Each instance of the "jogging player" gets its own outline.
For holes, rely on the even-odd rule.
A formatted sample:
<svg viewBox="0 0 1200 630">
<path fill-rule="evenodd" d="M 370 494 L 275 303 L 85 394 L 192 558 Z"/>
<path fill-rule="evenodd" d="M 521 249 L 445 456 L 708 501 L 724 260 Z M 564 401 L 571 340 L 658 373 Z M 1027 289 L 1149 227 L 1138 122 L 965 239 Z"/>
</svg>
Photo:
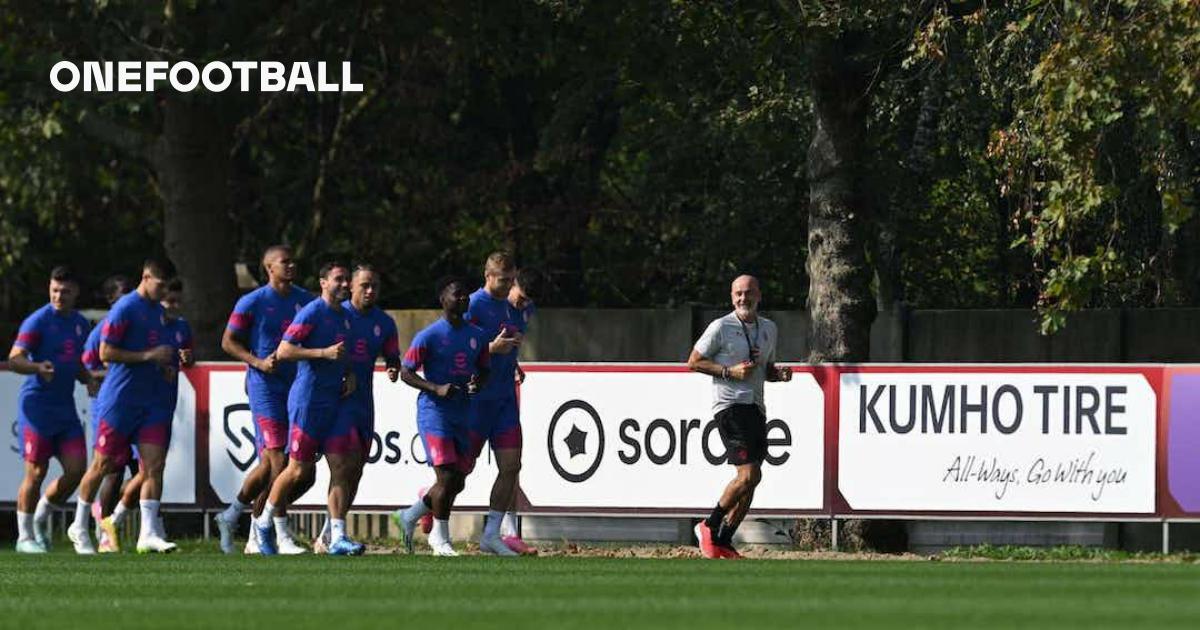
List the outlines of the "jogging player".
<svg viewBox="0 0 1200 630">
<path fill-rule="evenodd" d="M 355 390 L 339 404 L 340 422 L 355 427 L 362 448 L 358 453 L 347 502 L 347 511 L 353 504 L 373 438 L 375 414 L 373 388 L 376 359 L 383 356 L 388 378 L 393 384 L 399 377 L 400 357 L 397 327 L 393 318 L 376 306 L 380 288 L 380 275 L 371 265 L 358 264 L 351 277 L 350 299 L 341 303 L 350 320 L 350 332 L 347 341 L 347 354 L 355 376 Z M 327 518 L 321 533 L 314 542 L 314 551 L 321 553 L 329 550 L 333 542 L 331 535 L 332 518 Z"/>
<path fill-rule="evenodd" d="M 98 539 L 98 552 L 103 553 L 119 551 L 119 541 L 111 539 L 103 530 L 102 522 L 105 517 L 120 513 L 119 518 L 123 519 L 126 511 L 136 509 L 140 490 L 141 475 L 136 452 L 132 447 L 127 466 L 130 480 L 122 487 L 125 470 L 121 469 L 106 476 L 92 506 L 92 515 L 96 523 L 96 535 Z M 98 429 L 96 402 L 99 387 L 107 371 L 99 356 L 101 336 L 106 318 L 102 318 L 90 332 L 83 349 L 82 362 L 92 375 L 94 386 L 89 388 L 88 393 L 91 399 L 89 421 L 90 427 L 91 449 L 94 450 Z M 102 284 L 102 293 L 110 309 L 117 300 L 132 289 L 132 283 L 126 276 L 118 274 L 109 277 Z"/>
<path fill-rule="evenodd" d="M 165 552 L 174 550 L 175 545 L 162 538 L 156 530 L 170 426 L 169 422 L 152 414 L 153 395 L 175 361 L 178 349 L 166 342 L 165 315 L 160 302 L 176 272 L 168 260 L 151 258 L 144 263 L 141 280 L 136 290 L 122 297 L 112 308 L 102 331 L 100 359 L 110 367 L 98 395 L 97 412 L 99 419 L 94 459 L 80 483 L 75 519 L 68 532 L 78 554 L 96 553 L 87 525 L 91 504 L 105 475 L 126 464 L 130 445 L 137 443 L 144 478 L 140 494 L 141 528 L 137 544 L 138 552 Z"/>
<path fill-rule="evenodd" d="M 480 329 L 463 319 L 469 304 L 469 296 L 464 282 L 454 278 L 445 278 L 437 282 L 436 290 L 444 317 L 417 333 L 402 360 L 401 380 L 420 391 L 417 403 L 417 424 L 428 462 L 435 469 L 436 481 L 421 499 L 405 510 L 394 512 L 392 519 L 400 526 L 407 552 L 413 553 L 413 536 L 417 521 L 431 510 L 435 520 L 428 541 L 436 556 L 456 556 L 450 540 L 448 521 L 455 497 L 463 490 L 466 477 L 474 467 L 468 436 L 469 397 L 475 395 L 486 382 L 489 370 L 488 336 Z"/>
<path fill-rule="evenodd" d="M 311 302 L 298 313 L 286 332 L 276 352 L 279 362 L 299 362 L 299 367 L 288 397 L 288 414 L 291 424 L 288 465 L 272 485 L 270 494 L 261 516 L 254 520 L 262 555 L 276 554 L 274 515 L 297 497 L 303 481 L 312 477 L 317 457 L 324 453 L 331 475 L 328 496 L 328 508 L 331 521 L 331 541 L 328 552 L 335 555 L 358 555 L 366 551 L 364 546 L 349 539 L 345 534 L 345 517 L 350 493 L 351 477 L 358 471 L 355 461 L 361 457 L 362 446 L 357 429 L 343 416 L 339 415 L 340 399 L 354 391 L 355 379 L 346 359 L 345 343 L 350 331 L 350 319 L 342 304 L 348 293 L 350 281 L 349 269 L 340 263 L 328 263 L 320 269 L 321 298 Z"/>
<path fill-rule="evenodd" d="M 288 422 L 287 409 L 288 394 L 296 374 L 296 363 L 280 362 L 275 354 L 284 333 L 298 312 L 314 299 L 312 294 L 294 284 L 296 265 L 289 247 L 275 244 L 263 253 L 262 264 L 268 279 L 267 284 L 243 296 L 235 305 L 222 339 L 222 349 L 231 356 L 247 364 L 246 389 L 256 433 L 256 443 L 259 453 L 259 464 L 247 475 L 237 496 L 226 509 L 215 517 L 220 534 L 220 545 L 223 553 L 232 553 L 238 520 L 243 511 L 268 491 L 287 463 Z M 304 553 L 305 549 L 296 543 L 288 530 L 286 512 L 278 510 L 275 532 L 277 549 L 284 554 Z M 255 530 L 252 526 L 245 553 L 258 553 Z M 257 509 L 261 514 L 261 501 Z"/>
<path fill-rule="evenodd" d="M 175 349 L 171 363 L 164 368 L 164 378 L 156 380 L 151 406 L 150 419 L 151 424 L 163 424 L 167 429 L 165 448 L 169 449 L 171 430 L 178 398 L 178 375 L 181 367 L 189 367 L 194 364 L 193 345 L 193 335 L 189 324 L 182 316 L 182 304 L 183 286 L 179 279 L 174 279 L 168 285 L 166 295 L 160 303 L 164 310 L 165 319 L 163 340 Z M 98 521 L 103 534 L 99 548 L 100 553 L 119 551 L 119 537 L 118 530 L 133 507 L 139 495 L 144 476 L 139 472 L 123 488 L 118 506 L 110 515 Z M 152 525 L 158 538 L 167 539 L 161 516 Z"/>
<path fill-rule="evenodd" d="M 73 394 L 75 381 L 91 384 L 91 374 L 82 366 L 81 355 L 89 324 L 74 308 L 79 291 L 78 281 L 66 267 L 57 267 L 50 273 L 49 288 L 50 302 L 24 319 L 8 356 L 8 365 L 13 372 L 27 375 L 18 395 L 18 427 L 24 465 L 24 477 L 17 493 L 18 538 L 15 549 L 22 553 L 45 553 L 49 546 L 48 521 L 52 509 L 60 507 L 75 490 L 86 467 L 86 445 Z M 38 493 L 47 474 L 50 456 L 58 458 L 64 473 L 49 484 L 39 500 Z"/>
<path fill-rule="evenodd" d="M 484 266 L 484 286 L 471 294 L 467 319 L 482 330 L 490 339 L 488 349 L 491 356 L 491 374 L 487 383 L 471 401 L 470 426 L 471 454 L 473 459 L 478 459 L 486 441 L 495 454 L 498 471 L 489 500 L 489 510 L 479 545 L 482 552 L 505 556 L 519 555 L 501 536 L 501 527 L 505 514 L 513 510 L 521 465 L 522 435 L 516 391 L 516 371 L 518 355 L 532 309 L 531 303 L 525 308 L 518 308 L 509 300 L 513 292 L 524 295 L 516 286 L 516 265 L 508 252 L 495 252 L 488 257 Z M 520 551 L 531 551 L 516 537 L 509 539 Z"/>
<path fill-rule="evenodd" d="M 778 335 L 775 323 L 758 314 L 761 292 L 757 278 L 742 274 L 731 285 L 732 312 L 710 323 L 692 350 L 688 362 L 689 369 L 713 376 L 713 402 L 716 424 L 726 450 L 729 463 L 736 467 L 736 476 L 726 487 L 710 516 L 694 528 L 702 554 L 707 558 L 741 558 L 732 544 L 734 534 L 750 508 L 756 487 L 761 478 L 761 466 L 766 454 L 766 421 L 763 388 L 764 381 L 790 381 L 792 375 L 791 368 L 775 366 Z"/>
</svg>

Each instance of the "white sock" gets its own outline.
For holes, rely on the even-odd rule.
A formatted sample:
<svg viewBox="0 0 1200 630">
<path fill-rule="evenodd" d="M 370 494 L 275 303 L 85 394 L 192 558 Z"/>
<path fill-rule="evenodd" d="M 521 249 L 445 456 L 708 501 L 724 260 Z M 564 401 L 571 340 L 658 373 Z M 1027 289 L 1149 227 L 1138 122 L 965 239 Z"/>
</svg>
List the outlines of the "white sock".
<svg viewBox="0 0 1200 630">
<path fill-rule="evenodd" d="M 161 515 L 157 517 L 155 522 L 155 526 L 154 530 L 157 535 L 165 540 L 167 538 L 165 530 L 165 524 L 164 519 Z"/>
<path fill-rule="evenodd" d="M 17 511 L 18 538 L 18 542 L 23 541 L 33 540 L 34 536 L 34 530 L 33 526 L 34 518 L 33 514 Z"/>
<path fill-rule="evenodd" d="M 449 524 L 448 519 L 439 519 L 435 518 L 433 528 L 431 532 L 430 538 L 437 543 L 450 543 Z"/>
<path fill-rule="evenodd" d="M 257 526 L 262 527 L 270 527 L 272 524 L 272 520 L 274 516 L 275 509 L 275 505 L 268 501 L 263 508 L 262 512 L 256 520 Z"/>
<path fill-rule="evenodd" d="M 86 531 L 88 526 L 88 520 L 90 516 L 91 507 L 91 503 L 81 498 L 77 500 L 75 517 L 72 527 Z"/>
<path fill-rule="evenodd" d="M 284 537 L 290 537 L 290 533 L 288 519 L 286 516 L 273 516 L 272 520 L 277 536 Z"/>
<path fill-rule="evenodd" d="M 502 533 L 506 536 L 519 536 L 518 518 L 515 512 L 507 511 L 504 515 L 502 523 Z"/>
<path fill-rule="evenodd" d="M 489 510 L 486 518 L 483 536 L 486 538 L 500 535 L 500 529 L 503 517 L 503 513 L 498 510 Z"/>
<path fill-rule="evenodd" d="M 34 522 L 40 526 L 47 522 L 53 510 L 61 509 L 61 507 L 52 503 L 43 495 L 39 500 L 36 506 L 34 514 Z"/>
<path fill-rule="evenodd" d="M 114 524 L 119 525 L 123 523 L 130 510 L 125 506 L 123 502 L 118 502 L 118 503 L 114 510 L 110 516 Z"/>
<path fill-rule="evenodd" d="M 221 519 L 227 522 L 236 522 L 247 506 L 236 499 L 220 514 Z"/>
<path fill-rule="evenodd" d="M 139 540 L 147 538 L 151 536 L 156 536 L 158 513 L 160 502 L 156 500 L 140 500 L 141 530 L 139 536 Z"/>
<path fill-rule="evenodd" d="M 423 499 L 418 501 L 403 511 L 402 516 L 403 520 L 410 522 L 415 521 L 429 512 L 430 508 L 426 506 Z"/>
<path fill-rule="evenodd" d="M 322 529 L 318 537 L 318 539 L 325 541 L 328 543 L 332 543 L 331 534 L 331 520 L 327 512 L 323 525 Z"/>
<path fill-rule="evenodd" d="M 329 519 L 330 527 L 330 543 L 331 545 L 345 538 L 345 532 L 346 524 L 345 519 Z"/>
</svg>

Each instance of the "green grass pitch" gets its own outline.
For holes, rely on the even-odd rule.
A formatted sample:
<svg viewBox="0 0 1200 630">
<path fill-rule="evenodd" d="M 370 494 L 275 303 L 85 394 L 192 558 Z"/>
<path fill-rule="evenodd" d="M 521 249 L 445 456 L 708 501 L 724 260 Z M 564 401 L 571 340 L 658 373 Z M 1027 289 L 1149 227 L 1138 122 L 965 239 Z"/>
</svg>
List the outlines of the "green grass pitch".
<svg viewBox="0 0 1200 630">
<path fill-rule="evenodd" d="M 4 628 L 208 628 L 223 627 L 340 630 L 359 628 L 421 628 L 431 630 L 470 628 L 720 628 L 731 630 L 801 627 L 945 627 L 958 629 L 996 627 L 1196 627 L 1200 616 L 1200 566 L 1183 564 L 778 560 L 722 561 L 561 557 L 503 559 L 475 556 L 455 558 L 374 554 L 362 557 L 226 557 L 197 544 L 178 554 L 151 557 L 129 554 L 84 558 L 60 550 L 45 556 L 20 556 L 10 551 L 0 552 L 0 619 Z"/>
</svg>

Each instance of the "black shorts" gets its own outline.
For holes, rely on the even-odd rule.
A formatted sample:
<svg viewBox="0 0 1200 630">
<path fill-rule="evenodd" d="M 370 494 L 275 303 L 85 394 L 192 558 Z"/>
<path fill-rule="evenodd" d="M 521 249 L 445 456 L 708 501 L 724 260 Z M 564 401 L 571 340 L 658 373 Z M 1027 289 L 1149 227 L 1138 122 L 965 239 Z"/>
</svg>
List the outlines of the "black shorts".
<svg viewBox="0 0 1200 630">
<path fill-rule="evenodd" d="M 726 450 L 728 464 L 741 465 L 751 463 L 762 464 L 766 454 L 766 421 L 764 413 L 756 404 L 737 404 L 722 410 L 714 415 L 716 424 Z"/>
</svg>

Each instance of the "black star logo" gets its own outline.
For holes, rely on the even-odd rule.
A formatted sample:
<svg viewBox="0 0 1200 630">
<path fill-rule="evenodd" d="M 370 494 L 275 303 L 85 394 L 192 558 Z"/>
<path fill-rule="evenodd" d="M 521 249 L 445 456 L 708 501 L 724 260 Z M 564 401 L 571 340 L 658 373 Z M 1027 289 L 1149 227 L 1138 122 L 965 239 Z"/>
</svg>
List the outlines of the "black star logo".
<svg viewBox="0 0 1200 630">
<path fill-rule="evenodd" d="M 587 433 L 581 430 L 574 424 L 569 433 L 565 436 L 564 441 L 569 451 L 569 456 L 573 458 L 578 455 L 585 454 L 587 450 L 585 446 Z"/>
</svg>

